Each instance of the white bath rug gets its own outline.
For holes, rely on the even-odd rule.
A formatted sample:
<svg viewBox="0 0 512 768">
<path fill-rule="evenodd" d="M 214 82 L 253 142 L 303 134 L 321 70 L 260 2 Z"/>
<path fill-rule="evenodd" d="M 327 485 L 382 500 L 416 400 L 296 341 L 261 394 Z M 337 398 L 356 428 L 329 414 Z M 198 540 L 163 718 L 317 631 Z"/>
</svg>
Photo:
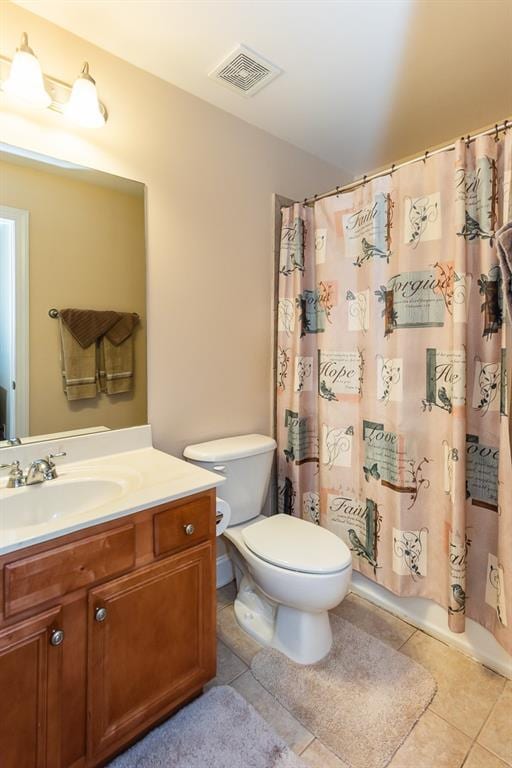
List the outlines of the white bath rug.
<svg viewBox="0 0 512 768">
<path fill-rule="evenodd" d="M 332 650 L 325 659 L 314 665 L 300 666 L 277 650 L 264 648 L 252 660 L 252 672 L 262 685 L 312 733 L 352 768 L 384 768 L 429 704 L 435 694 L 436 684 L 431 674 L 416 662 L 339 617 L 331 616 L 334 641 Z"/>
<path fill-rule="evenodd" d="M 297 757 L 248 702 L 229 686 L 215 687 L 180 711 L 110 763 L 108 768 L 306 768 L 303 762 Z"/>
</svg>

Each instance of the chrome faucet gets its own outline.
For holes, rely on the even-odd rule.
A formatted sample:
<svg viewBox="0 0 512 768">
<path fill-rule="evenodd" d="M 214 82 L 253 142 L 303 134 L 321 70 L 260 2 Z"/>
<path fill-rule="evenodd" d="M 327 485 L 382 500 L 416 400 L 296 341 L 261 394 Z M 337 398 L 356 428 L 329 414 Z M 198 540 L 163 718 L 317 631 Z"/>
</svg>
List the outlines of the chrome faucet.
<svg viewBox="0 0 512 768">
<path fill-rule="evenodd" d="M 10 471 L 7 484 L 7 488 L 16 488 L 41 483 L 58 477 L 56 466 L 52 459 L 65 456 L 67 452 L 61 452 L 56 454 L 50 454 L 45 458 L 37 459 L 32 462 L 25 472 L 20 468 L 20 463 L 17 459 L 10 464 L 0 464 L 0 468 L 10 468 Z"/>
</svg>

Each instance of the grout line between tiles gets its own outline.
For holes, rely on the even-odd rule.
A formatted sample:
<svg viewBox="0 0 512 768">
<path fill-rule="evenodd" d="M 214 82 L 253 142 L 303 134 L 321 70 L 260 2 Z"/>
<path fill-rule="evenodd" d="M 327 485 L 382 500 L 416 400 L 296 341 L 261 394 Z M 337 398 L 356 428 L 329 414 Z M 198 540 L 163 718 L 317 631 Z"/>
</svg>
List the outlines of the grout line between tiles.
<svg viewBox="0 0 512 768">
<path fill-rule="evenodd" d="M 415 628 L 411 635 L 399 646 L 394 650 L 399 651 L 414 637 L 414 636 L 418 631 L 422 631 Z"/>
<path fill-rule="evenodd" d="M 250 667 L 248 670 L 254 679 L 279 705 L 289 713 L 291 717 L 301 724 L 304 729 L 309 733 L 311 732 L 306 724 L 302 722 L 300 718 L 289 710 L 276 696 L 263 685 L 263 683 L 254 676 Z"/>
<path fill-rule="evenodd" d="M 238 659 L 244 663 L 247 668 L 244 672 L 246 671 L 250 671 L 251 665 L 252 664 L 245 659 L 240 655 L 240 654 L 236 652 L 226 639 L 221 638 L 223 637 L 218 637 Z"/>
<path fill-rule="evenodd" d="M 317 738 L 301 720 L 301 719 L 294 714 L 271 692 L 253 675 L 250 665 L 249 668 L 242 673 L 243 674 L 249 673 L 254 680 L 268 693 L 271 698 L 310 734 L 312 738 L 300 753 L 294 753 L 299 755 L 301 755 L 305 749 L 310 746 L 313 741 Z M 288 743 L 291 750 L 292 748 Z"/>
<path fill-rule="evenodd" d="M 505 689 L 506 681 L 502 690 L 497 697 L 488 714 L 478 732 L 475 738 L 475 742 L 477 740 L 484 728 L 487 723 L 490 719 Z M 489 750 L 488 751 L 492 752 L 492 750 L 486 747 L 484 748 Z"/>
<path fill-rule="evenodd" d="M 463 768 L 475 743 L 474 741 L 472 742 L 471 742 L 467 751 L 460 765 L 460 768 Z"/>
<path fill-rule="evenodd" d="M 227 685 L 231 685 L 240 677 L 248 671 L 248 669 L 244 669 L 246 670 L 243 670 L 234 676 L 229 682 L 225 683 Z"/>
<path fill-rule="evenodd" d="M 306 750 L 310 747 L 312 743 L 316 740 L 321 741 L 317 739 L 317 738 L 313 733 L 311 739 L 306 746 L 302 749 L 300 753 L 295 753 L 298 754 L 300 756 L 302 756 Z M 321 742 L 320 742 L 320 743 L 324 744 Z"/>
</svg>

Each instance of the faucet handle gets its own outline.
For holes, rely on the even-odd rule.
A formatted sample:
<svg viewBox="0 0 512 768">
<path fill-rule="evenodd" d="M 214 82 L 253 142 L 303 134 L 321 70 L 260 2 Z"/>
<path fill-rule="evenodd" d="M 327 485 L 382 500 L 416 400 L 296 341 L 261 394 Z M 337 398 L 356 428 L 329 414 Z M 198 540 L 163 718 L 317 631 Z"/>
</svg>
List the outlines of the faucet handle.
<svg viewBox="0 0 512 768">
<path fill-rule="evenodd" d="M 46 461 L 48 465 L 48 470 L 46 474 L 46 479 L 56 479 L 58 475 L 57 474 L 56 466 L 52 459 L 62 457 L 68 455 L 64 451 L 53 454 L 47 454 Z"/>
<path fill-rule="evenodd" d="M 0 469 L 7 468 L 15 469 L 19 469 L 20 465 L 20 464 L 19 460 L 14 460 L 13 462 L 7 463 L 1 463 L 0 465 Z"/>
<path fill-rule="evenodd" d="M 16 488 L 24 484 L 24 475 L 22 469 L 20 468 L 20 464 L 19 460 L 14 460 L 13 462 L 6 464 L 0 464 L 0 468 L 9 468 L 10 470 L 7 485 L 8 488 Z"/>
</svg>

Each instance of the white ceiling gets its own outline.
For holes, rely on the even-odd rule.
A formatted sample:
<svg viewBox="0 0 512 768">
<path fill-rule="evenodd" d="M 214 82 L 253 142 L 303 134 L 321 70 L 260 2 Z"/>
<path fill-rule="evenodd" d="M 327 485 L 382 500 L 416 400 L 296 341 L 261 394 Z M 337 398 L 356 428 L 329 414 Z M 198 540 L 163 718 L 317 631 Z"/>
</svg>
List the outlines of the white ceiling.
<svg viewBox="0 0 512 768">
<path fill-rule="evenodd" d="M 509 91 L 512 55 L 507 32 L 512 26 L 512 2 L 506 0 L 223 0 L 19 0 L 17 4 L 203 99 L 356 175 L 509 115 L 512 110 L 512 86 Z M 283 74 L 251 99 L 241 97 L 208 78 L 208 73 L 241 42 L 283 69 Z"/>
</svg>

